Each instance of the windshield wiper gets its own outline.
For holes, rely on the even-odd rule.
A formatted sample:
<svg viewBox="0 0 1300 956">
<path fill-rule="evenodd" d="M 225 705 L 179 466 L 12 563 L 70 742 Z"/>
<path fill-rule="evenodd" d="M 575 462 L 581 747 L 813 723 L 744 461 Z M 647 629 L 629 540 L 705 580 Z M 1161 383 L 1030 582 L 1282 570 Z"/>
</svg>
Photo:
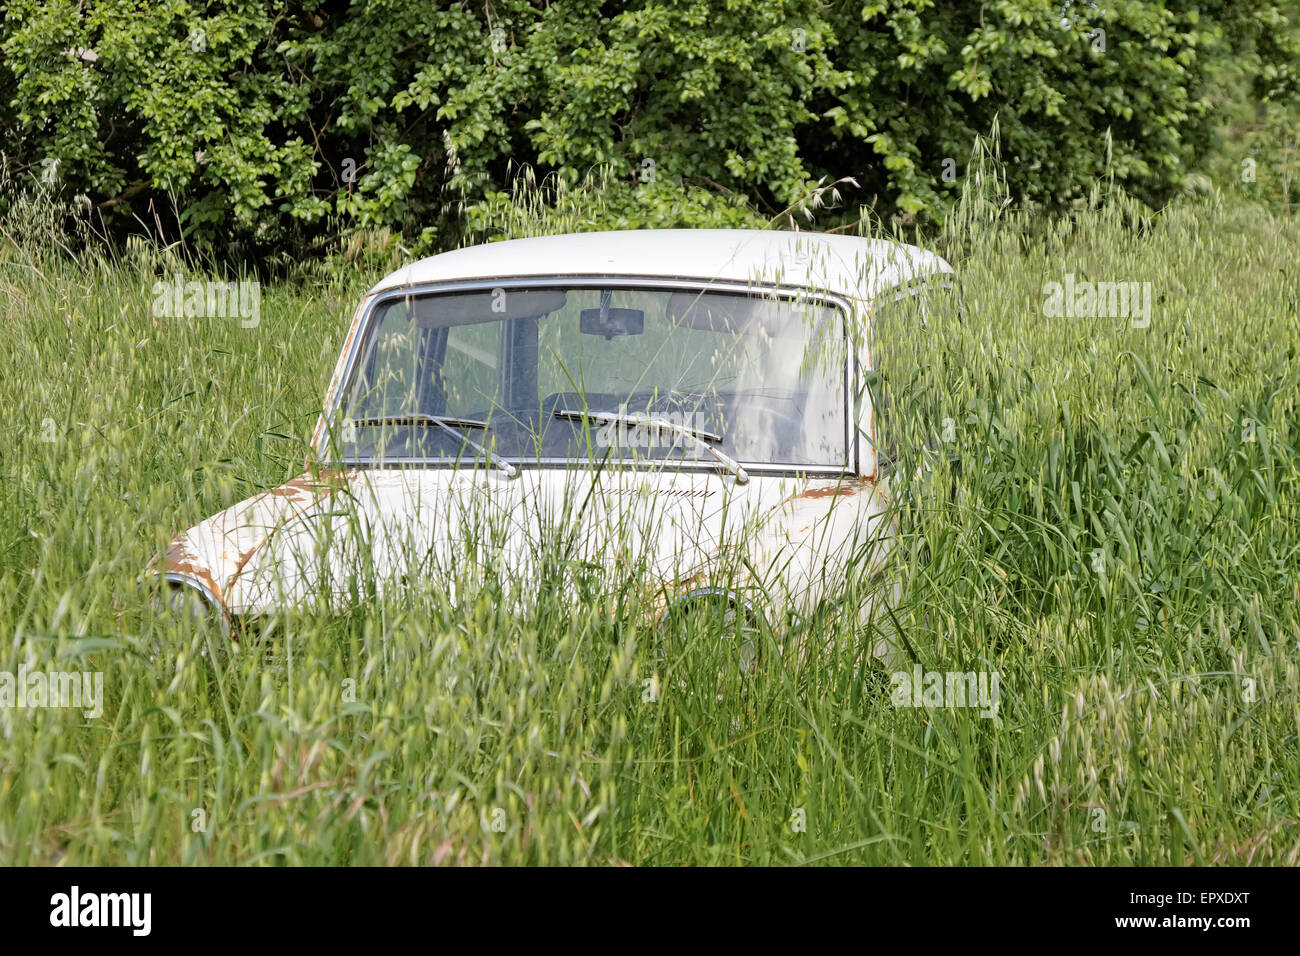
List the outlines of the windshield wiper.
<svg viewBox="0 0 1300 956">
<path fill-rule="evenodd" d="M 488 423 L 480 420 L 416 413 L 401 415 L 372 417 L 350 420 L 354 426 L 417 425 L 437 427 L 487 456 L 493 465 L 506 473 L 509 478 L 516 478 L 520 472 L 518 467 L 487 447 L 468 438 L 456 428 L 471 428 L 485 430 L 489 427 Z"/>
<path fill-rule="evenodd" d="M 591 423 L 599 425 L 618 424 L 653 427 L 689 438 L 712 455 L 733 475 L 738 485 L 748 484 L 749 477 L 745 469 L 734 459 L 717 449 L 712 443 L 721 443 L 723 436 L 700 429 L 692 428 L 666 419 L 647 415 L 561 409 L 556 409 L 552 414 L 559 419 Z"/>
</svg>

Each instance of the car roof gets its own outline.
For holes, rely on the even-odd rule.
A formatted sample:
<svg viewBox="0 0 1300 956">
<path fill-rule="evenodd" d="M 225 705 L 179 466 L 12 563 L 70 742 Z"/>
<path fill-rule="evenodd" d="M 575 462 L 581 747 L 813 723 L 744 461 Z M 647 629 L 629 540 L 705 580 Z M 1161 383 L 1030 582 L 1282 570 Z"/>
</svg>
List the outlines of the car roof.
<svg viewBox="0 0 1300 956">
<path fill-rule="evenodd" d="M 570 276 L 635 277 L 774 284 L 836 294 L 854 300 L 869 301 L 882 291 L 932 275 L 952 274 L 953 268 L 938 255 L 904 243 L 842 235 L 756 230 L 674 229 L 592 232 L 500 241 L 456 250 L 426 258 L 396 270 L 371 288 L 371 294 L 404 287 L 461 280 Z"/>
</svg>

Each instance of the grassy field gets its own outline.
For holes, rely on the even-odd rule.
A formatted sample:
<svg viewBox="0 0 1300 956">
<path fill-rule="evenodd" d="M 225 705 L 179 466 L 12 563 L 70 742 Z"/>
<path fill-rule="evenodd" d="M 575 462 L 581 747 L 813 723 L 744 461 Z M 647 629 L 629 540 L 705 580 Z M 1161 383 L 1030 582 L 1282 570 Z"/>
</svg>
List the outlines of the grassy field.
<svg viewBox="0 0 1300 956">
<path fill-rule="evenodd" d="M 260 323 L 150 318 L 150 287 L 178 266 L 165 254 L 138 247 L 119 260 L 16 242 L 12 222 L 0 247 L 0 669 L 103 671 L 104 711 L 0 708 L 0 864 L 614 864 L 1297 864 L 1300 847 L 1300 226 L 1237 200 L 1177 205 L 1154 217 L 1118 198 L 1059 221 L 968 208 L 962 225 L 930 241 L 958 267 L 968 311 L 882 344 L 882 371 L 893 414 L 887 426 L 909 464 L 923 445 L 947 452 L 896 489 L 904 537 L 894 571 L 905 582 L 896 622 L 926 671 L 997 671 L 1001 698 L 996 720 L 974 709 L 893 707 L 888 673 L 854 652 L 863 638 L 843 613 L 815 619 L 817 651 L 761 670 L 747 694 L 723 699 L 670 692 L 643 700 L 645 633 L 602 607 L 573 607 L 545 590 L 527 615 L 505 613 L 490 588 L 454 609 L 432 592 L 339 620 L 305 616 L 289 625 L 270 654 L 222 649 L 213 630 L 159 614 L 135 585 L 141 568 L 179 529 L 298 472 L 353 302 L 378 275 L 370 268 L 264 289 Z M 1151 320 L 1046 316 L 1044 283 L 1074 279 L 1151 283 Z M 691 665 L 708 669 L 712 648 L 698 643 Z"/>
</svg>

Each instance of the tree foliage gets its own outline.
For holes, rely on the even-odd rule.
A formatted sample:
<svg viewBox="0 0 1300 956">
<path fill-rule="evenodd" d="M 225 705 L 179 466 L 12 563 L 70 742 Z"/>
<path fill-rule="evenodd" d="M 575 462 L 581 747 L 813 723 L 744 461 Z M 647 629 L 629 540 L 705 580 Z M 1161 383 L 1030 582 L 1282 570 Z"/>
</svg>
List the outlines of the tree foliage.
<svg viewBox="0 0 1300 956">
<path fill-rule="evenodd" d="M 216 0 L 8 0 L 0 33 L 0 126 L 9 185 L 41 181 L 88 202 L 122 229 L 138 222 L 214 247 L 231 241 L 296 251 L 355 228 L 386 227 L 427 249 L 455 245 L 485 212 L 512 202 L 511 178 L 525 165 L 572 185 L 597 170 L 607 188 L 597 226 L 760 225 L 800 202 L 825 180 L 852 176 L 860 188 L 847 197 L 885 214 L 941 218 L 954 200 L 975 140 L 997 122 L 1011 189 L 1019 197 L 1055 207 L 1070 204 L 1103 172 L 1153 205 L 1184 189 L 1214 147 L 1216 84 L 1231 69 L 1257 99 L 1294 103 L 1300 84 L 1300 4 L 1248 0 L 1098 0 L 999 0 L 977 4 L 937 4 L 929 0 L 816 3 L 806 0 L 639 0 L 632 2 L 493 0 L 481 4 L 396 0 Z"/>
</svg>

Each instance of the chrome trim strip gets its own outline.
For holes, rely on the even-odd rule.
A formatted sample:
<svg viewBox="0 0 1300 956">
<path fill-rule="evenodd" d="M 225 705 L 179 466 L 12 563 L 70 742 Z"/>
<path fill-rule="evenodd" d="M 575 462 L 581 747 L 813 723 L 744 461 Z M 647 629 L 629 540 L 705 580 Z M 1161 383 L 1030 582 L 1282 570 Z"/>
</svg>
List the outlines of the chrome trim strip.
<svg viewBox="0 0 1300 956">
<path fill-rule="evenodd" d="M 741 462 L 750 477 L 787 477 L 836 478 L 844 476 L 859 477 L 850 464 L 839 466 L 812 466 L 783 463 L 761 463 Z M 432 470 L 465 468 L 465 459 L 394 458 L 390 459 L 344 458 L 337 462 L 337 466 L 384 470 L 388 468 L 426 468 Z M 608 467 L 619 467 L 640 471 L 660 470 L 681 473 L 719 474 L 716 464 L 708 462 L 682 462 L 670 469 L 658 467 L 664 463 L 657 461 L 641 462 L 611 459 Z M 511 462 L 521 469 L 564 468 L 586 467 L 587 463 L 580 459 L 563 458 L 559 459 L 515 459 Z"/>
</svg>

